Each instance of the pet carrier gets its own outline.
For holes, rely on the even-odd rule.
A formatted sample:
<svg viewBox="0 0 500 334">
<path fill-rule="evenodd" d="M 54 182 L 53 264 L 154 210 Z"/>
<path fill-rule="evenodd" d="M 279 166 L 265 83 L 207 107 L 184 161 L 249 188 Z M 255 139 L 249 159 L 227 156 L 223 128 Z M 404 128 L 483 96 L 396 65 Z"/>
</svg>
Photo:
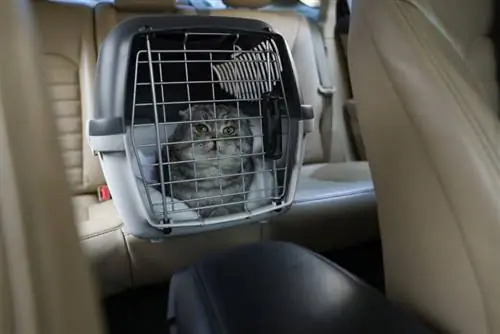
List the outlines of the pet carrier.
<svg viewBox="0 0 500 334">
<path fill-rule="evenodd" d="M 311 129 L 313 114 L 311 107 L 301 105 L 292 61 L 285 40 L 264 23 L 256 20 L 216 17 L 144 16 L 124 21 L 109 34 L 101 46 L 96 75 L 96 117 L 88 123 L 89 145 L 100 158 L 106 180 L 116 208 L 128 231 L 138 237 L 151 238 L 196 232 L 244 223 L 263 221 L 284 212 L 292 203 L 302 161 L 305 136 Z"/>
</svg>

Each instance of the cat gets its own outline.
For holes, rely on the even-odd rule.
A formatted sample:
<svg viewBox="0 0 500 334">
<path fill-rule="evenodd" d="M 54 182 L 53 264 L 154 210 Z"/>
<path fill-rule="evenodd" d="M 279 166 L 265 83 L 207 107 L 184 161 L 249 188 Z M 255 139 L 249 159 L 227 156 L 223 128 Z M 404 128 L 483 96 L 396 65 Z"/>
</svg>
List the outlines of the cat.
<svg viewBox="0 0 500 334">
<path fill-rule="evenodd" d="M 165 182 L 165 190 L 168 196 L 184 201 L 190 208 L 197 210 L 200 216 L 206 218 L 227 215 L 245 210 L 245 193 L 247 193 L 254 178 L 255 165 L 251 155 L 253 151 L 253 141 L 251 124 L 248 119 L 237 119 L 248 117 L 233 106 L 227 105 L 217 105 L 215 109 L 211 104 L 191 105 L 191 111 L 188 109 L 178 112 L 185 122 L 178 125 L 169 140 L 173 144 L 166 146 L 162 149 L 163 171 Z M 249 174 L 238 175 L 243 172 Z M 215 206 L 208 208 L 204 206 Z"/>
</svg>

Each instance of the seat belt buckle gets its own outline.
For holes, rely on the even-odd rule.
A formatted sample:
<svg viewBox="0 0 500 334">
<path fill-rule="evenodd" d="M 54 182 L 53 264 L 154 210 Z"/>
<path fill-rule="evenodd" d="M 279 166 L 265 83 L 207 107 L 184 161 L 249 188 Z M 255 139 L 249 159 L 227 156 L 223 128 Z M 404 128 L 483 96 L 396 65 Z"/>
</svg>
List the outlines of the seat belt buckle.
<svg viewBox="0 0 500 334">
<path fill-rule="evenodd" d="M 109 189 L 107 185 L 102 185 L 100 186 L 99 186 L 97 191 L 98 193 L 98 198 L 99 202 L 102 202 L 107 201 L 112 199 Z"/>
<path fill-rule="evenodd" d="M 332 97 L 336 91 L 336 89 L 332 87 L 326 87 L 322 85 L 319 85 L 318 88 L 318 92 L 322 95 L 326 97 Z"/>
</svg>

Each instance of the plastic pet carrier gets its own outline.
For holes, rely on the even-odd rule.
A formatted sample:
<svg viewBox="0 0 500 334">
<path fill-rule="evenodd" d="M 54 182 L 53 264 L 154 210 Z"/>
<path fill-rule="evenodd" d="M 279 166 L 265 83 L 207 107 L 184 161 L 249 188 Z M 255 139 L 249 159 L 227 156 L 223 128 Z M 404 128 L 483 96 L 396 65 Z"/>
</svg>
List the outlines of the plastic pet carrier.
<svg viewBox="0 0 500 334">
<path fill-rule="evenodd" d="M 96 117 L 88 123 L 89 143 L 94 152 L 99 155 L 107 183 L 116 208 L 129 233 L 145 238 L 158 238 L 266 220 L 285 211 L 292 203 L 302 162 L 305 136 L 311 129 L 313 114 L 311 107 L 302 105 L 294 73 L 294 68 L 285 40 L 266 24 L 255 20 L 217 17 L 148 16 L 130 19 L 117 26 L 107 37 L 101 46 L 96 77 Z"/>
</svg>

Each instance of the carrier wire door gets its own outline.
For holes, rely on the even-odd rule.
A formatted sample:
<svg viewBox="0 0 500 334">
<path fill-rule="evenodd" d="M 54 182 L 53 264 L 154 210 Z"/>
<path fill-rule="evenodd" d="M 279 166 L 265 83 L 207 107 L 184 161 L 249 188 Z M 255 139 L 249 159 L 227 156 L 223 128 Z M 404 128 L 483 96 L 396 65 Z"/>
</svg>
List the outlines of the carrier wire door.
<svg viewBox="0 0 500 334">
<path fill-rule="evenodd" d="M 275 215 L 284 213 L 291 204 L 298 180 L 298 171 L 302 162 L 304 138 L 312 118 L 311 108 L 301 105 L 292 63 L 284 39 L 259 20 L 191 16 L 182 18 L 176 17 L 142 17 L 126 21 L 112 31 L 101 48 L 98 69 L 98 85 L 107 87 L 113 98 L 100 94 L 101 102 L 97 104 L 102 116 L 89 124 L 90 142 L 97 146 L 97 137 L 111 137 L 107 135 L 92 136 L 92 127 L 102 133 L 107 124 L 119 124 L 124 156 L 120 170 L 108 163 L 105 150 L 99 150 L 108 185 L 119 211 L 136 211 L 135 217 L 127 219 L 126 226 L 142 234 L 151 228 L 164 234 L 189 233 L 267 219 Z M 127 74 L 121 88 L 102 76 L 110 72 L 100 65 L 107 59 L 109 64 L 117 64 L 111 74 L 117 74 L 122 68 Z M 119 58 L 119 53 L 108 48 L 129 49 L 128 59 Z M 104 108 L 115 106 L 113 114 Z"/>
</svg>

